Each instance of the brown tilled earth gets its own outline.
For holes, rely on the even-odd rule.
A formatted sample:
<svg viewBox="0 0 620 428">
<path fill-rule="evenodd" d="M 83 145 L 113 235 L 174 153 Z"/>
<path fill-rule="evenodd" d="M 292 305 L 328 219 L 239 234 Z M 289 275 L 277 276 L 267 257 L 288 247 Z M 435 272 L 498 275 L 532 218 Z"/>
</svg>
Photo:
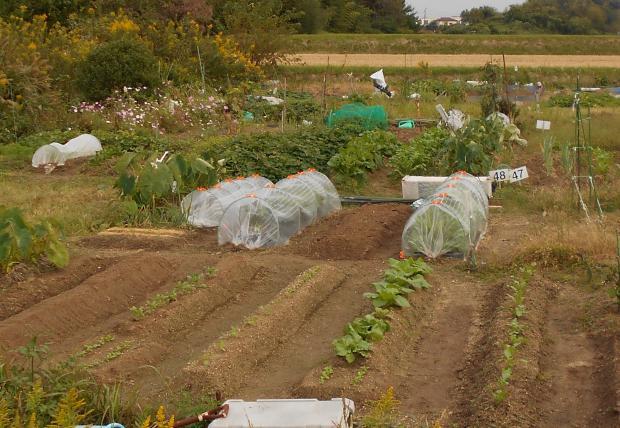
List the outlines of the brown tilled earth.
<svg viewBox="0 0 620 428">
<path fill-rule="evenodd" d="M 77 358 L 104 381 L 122 381 L 127 388 L 141 391 L 140 400 L 169 403 L 182 390 L 199 397 L 221 390 L 226 398 L 351 397 L 359 406 L 393 386 L 409 426 L 424 426 L 438 420 L 449 426 L 618 427 L 619 370 L 618 313 L 603 289 L 588 287 L 557 272 L 551 260 L 541 264 L 526 293 L 525 343 L 520 350 L 507 401 L 497 406 L 491 397 L 501 369 L 501 346 L 507 339 L 510 276 L 505 264 L 517 255 L 510 249 L 539 232 L 536 216 L 515 218 L 497 209 L 491 213 L 490 229 L 480 248 L 478 272 L 469 272 L 461 260 L 432 261 L 431 290 L 415 292 L 409 297 L 413 308 L 395 311 L 391 330 L 368 359 L 349 366 L 334 355 L 331 342 L 342 334 L 343 327 L 355 317 L 373 310 L 363 295 L 382 274 L 388 258 L 399 256 L 400 234 L 411 210 L 407 206 L 386 204 L 348 208 L 303 231 L 286 246 L 259 252 L 217 247 L 216 231 L 114 229 L 72 243 L 73 262 L 65 270 L 24 274 L 22 279 L 0 289 L 0 348 L 5 356 L 34 336 L 48 344 L 57 361 L 62 360 L 107 336 L 108 340 Z M 208 266 L 218 269 L 214 277 L 203 280 L 205 285 L 136 321 L 129 309 L 171 289 L 189 274 L 207 271 Z M 321 384 L 321 372 L 325 366 L 333 366 L 333 376 Z"/>
<path fill-rule="evenodd" d="M 502 61 L 502 55 L 473 54 L 368 54 L 309 53 L 293 55 L 303 64 L 310 66 L 323 66 L 330 65 L 336 67 L 348 66 L 391 67 L 418 67 L 420 62 L 426 63 L 432 67 L 480 67 L 490 61 Z M 616 55 L 506 55 L 506 65 L 510 67 L 516 66 L 523 67 L 548 67 L 595 68 L 600 67 L 613 68 L 620 67 L 620 56 Z"/>
</svg>

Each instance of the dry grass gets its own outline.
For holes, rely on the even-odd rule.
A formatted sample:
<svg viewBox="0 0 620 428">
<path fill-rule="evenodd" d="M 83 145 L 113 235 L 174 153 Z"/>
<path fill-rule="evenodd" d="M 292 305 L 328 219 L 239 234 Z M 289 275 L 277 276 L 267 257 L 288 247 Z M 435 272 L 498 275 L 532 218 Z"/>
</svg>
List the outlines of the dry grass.
<svg viewBox="0 0 620 428">
<path fill-rule="evenodd" d="M 310 66 L 321 66 L 329 64 L 335 67 L 342 67 L 346 66 L 353 67 L 365 66 L 382 67 L 417 67 L 420 62 L 428 63 L 430 67 L 479 67 L 490 61 L 502 61 L 501 55 L 477 54 L 466 54 L 460 55 L 444 54 L 363 54 L 309 53 L 294 55 L 304 64 Z M 620 68 L 620 56 L 616 55 L 506 55 L 506 66 L 533 67 L 608 68 Z"/>
<path fill-rule="evenodd" d="M 43 173 L 26 171 L 11 171 L 0 173 L 0 193 L 3 205 L 22 209 L 28 219 L 54 218 L 60 221 L 68 235 L 83 234 L 109 226 L 114 214 L 111 202 L 117 200 L 112 186 L 114 178 L 105 176 L 63 175 L 44 175 Z"/>
</svg>

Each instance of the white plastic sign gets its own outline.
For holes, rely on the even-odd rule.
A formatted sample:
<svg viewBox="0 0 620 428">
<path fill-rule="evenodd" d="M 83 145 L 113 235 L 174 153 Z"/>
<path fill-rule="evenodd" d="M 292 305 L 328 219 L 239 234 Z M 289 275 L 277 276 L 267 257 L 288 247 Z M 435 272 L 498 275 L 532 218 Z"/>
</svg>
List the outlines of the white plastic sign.
<svg viewBox="0 0 620 428">
<path fill-rule="evenodd" d="M 527 168 L 526 166 L 522 166 L 511 171 L 510 182 L 517 182 L 525 179 L 529 177 L 528 173 Z"/>
<path fill-rule="evenodd" d="M 536 128 L 540 130 L 550 130 L 551 125 L 551 121 L 537 120 L 536 124 Z"/>
<path fill-rule="evenodd" d="M 521 181 L 529 177 L 526 165 L 518 168 L 514 169 L 505 169 L 493 170 L 489 172 L 489 176 L 493 181 L 498 182 L 516 182 Z"/>
<path fill-rule="evenodd" d="M 498 182 L 511 181 L 512 171 L 511 169 L 498 169 L 500 170 L 496 170 L 490 171 L 489 175 L 492 180 Z"/>
</svg>

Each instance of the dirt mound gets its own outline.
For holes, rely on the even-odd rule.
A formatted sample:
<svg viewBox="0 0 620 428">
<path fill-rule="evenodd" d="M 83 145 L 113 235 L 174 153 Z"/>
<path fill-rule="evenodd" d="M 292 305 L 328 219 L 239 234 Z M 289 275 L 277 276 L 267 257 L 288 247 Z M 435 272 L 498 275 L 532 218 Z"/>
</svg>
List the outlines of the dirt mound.
<svg viewBox="0 0 620 428">
<path fill-rule="evenodd" d="M 369 204 L 357 208 L 345 209 L 304 230 L 302 234 L 292 240 L 287 250 L 292 253 L 320 260 L 339 260 L 382 259 L 398 256 L 401 246 L 401 236 L 404 225 L 411 213 L 411 209 L 408 205 L 390 204 Z"/>
<path fill-rule="evenodd" d="M 110 249 L 137 250 L 141 249 L 150 251 L 182 249 L 188 246 L 197 247 L 209 251 L 218 249 L 217 240 L 217 231 L 213 229 L 192 230 L 162 229 L 112 228 L 93 236 L 80 239 L 77 244 L 80 246 L 95 249 Z"/>
<path fill-rule="evenodd" d="M 35 335 L 43 341 L 61 338 L 119 312 L 126 311 L 128 307 L 142 301 L 148 294 L 169 279 L 173 271 L 174 264 L 162 256 L 151 254 L 143 254 L 127 258 L 103 271 L 90 277 L 76 287 L 43 301 L 5 320 L 0 323 L 0 347 L 13 348 L 21 345 Z"/>
<path fill-rule="evenodd" d="M 0 321 L 12 316 L 29 307 L 74 287 L 92 275 L 101 272 L 114 262 L 114 259 L 87 255 L 79 255 L 74 258 L 69 266 L 64 269 L 47 272 L 39 276 L 34 276 L 33 272 L 29 272 L 29 277 L 14 284 L 9 284 L 9 288 L 0 288 L 0 300 L 2 304 L 0 308 Z"/>
</svg>

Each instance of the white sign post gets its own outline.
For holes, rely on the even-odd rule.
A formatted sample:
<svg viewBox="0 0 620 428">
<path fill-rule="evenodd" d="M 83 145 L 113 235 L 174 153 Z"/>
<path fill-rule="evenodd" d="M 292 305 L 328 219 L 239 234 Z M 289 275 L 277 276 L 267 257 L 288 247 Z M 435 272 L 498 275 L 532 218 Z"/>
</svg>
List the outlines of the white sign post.
<svg viewBox="0 0 620 428">
<path fill-rule="evenodd" d="M 550 130 L 551 126 L 551 121 L 537 120 L 536 125 L 536 129 L 543 130 Z"/>
</svg>

